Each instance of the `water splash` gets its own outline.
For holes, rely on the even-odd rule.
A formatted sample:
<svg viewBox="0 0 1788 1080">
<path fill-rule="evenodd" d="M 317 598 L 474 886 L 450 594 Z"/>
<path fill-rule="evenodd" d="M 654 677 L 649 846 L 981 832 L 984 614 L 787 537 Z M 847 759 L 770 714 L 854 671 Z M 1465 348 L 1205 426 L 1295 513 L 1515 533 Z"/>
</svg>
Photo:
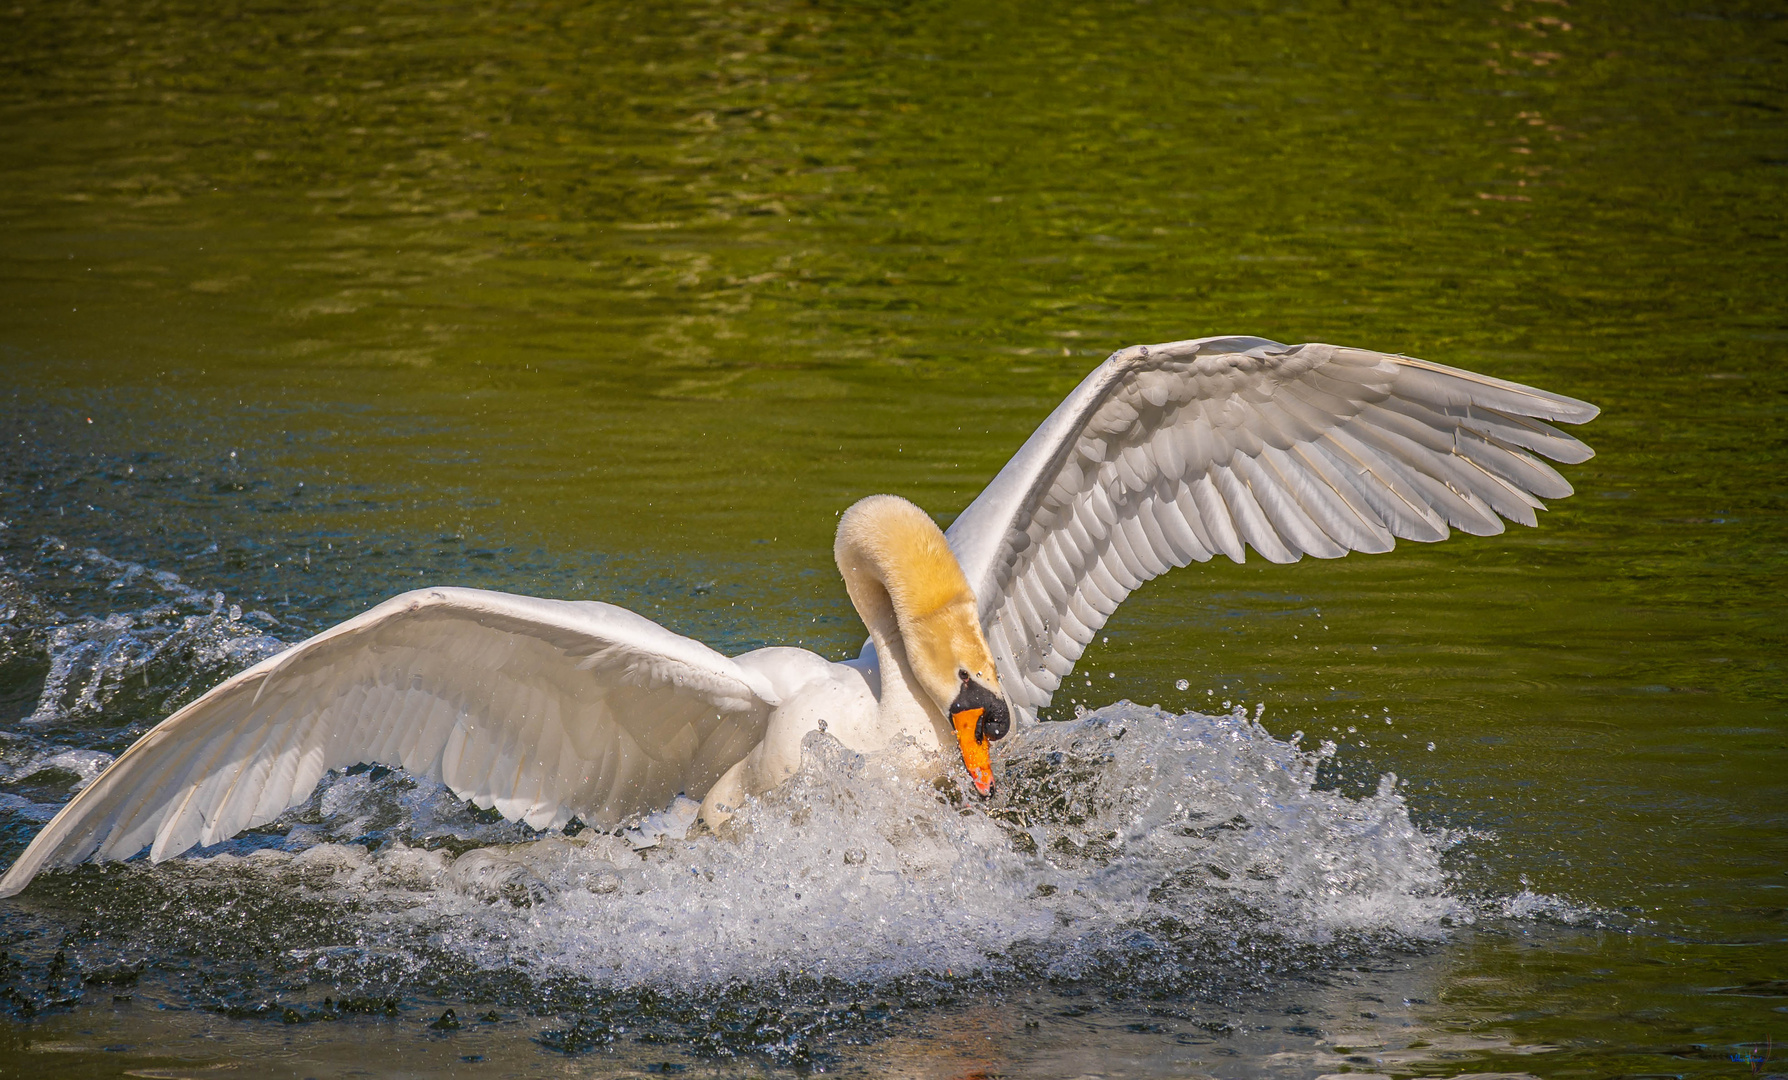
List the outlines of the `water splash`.
<svg viewBox="0 0 1788 1080">
<path fill-rule="evenodd" d="M 31 569 L 0 566 L 0 627 L 8 660 L 40 661 L 42 682 L 33 710 L 19 722 L 24 728 L 44 729 L 117 724 L 123 718 L 147 727 L 228 675 L 287 647 L 267 631 L 280 624 L 273 616 L 226 604 L 224 595 L 192 588 L 170 571 L 152 571 L 141 564 L 116 560 L 92 548 L 76 553 L 56 537 L 45 537 L 38 546 L 37 563 L 73 577 L 111 602 L 124 601 L 103 618 L 90 614 L 69 617 L 53 610 L 30 587 Z"/>
<path fill-rule="evenodd" d="M 477 826 L 459 833 L 474 844 L 440 844 L 465 805 L 431 785 L 368 773 L 334 779 L 290 825 L 279 851 L 189 861 L 188 872 L 253 866 L 269 884 L 328 890 L 360 909 L 403 912 L 401 934 L 474 970 L 510 971 L 610 988 L 653 986 L 686 990 L 797 978 L 877 984 L 908 977 L 1002 979 L 1029 971 L 1060 980 L 1093 977 L 1146 962 L 1148 979 L 1188 979 L 1209 971 L 1212 952 L 1307 949 L 1338 939 L 1431 940 L 1469 911 L 1446 892 L 1438 840 L 1413 826 L 1392 776 L 1362 800 L 1314 788 L 1321 756 L 1274 738 L 1246 715 L 1178 715 L 1121 702 L 1069 723 L 1041 724 L 1018 733 L 1001 746 L 1002 794 L 988 805 L 967 799 L 943 760 L 904 750 L 864 756 L 817 732 L 806 738 L 802 767 L 789 783 L 754 800 L 717 833 L 663 834 L 647 849 L 627 829 L 493 846 Z M 389 830 L 377 851 L 339 840 L 381 826 Z"/>
</svg>

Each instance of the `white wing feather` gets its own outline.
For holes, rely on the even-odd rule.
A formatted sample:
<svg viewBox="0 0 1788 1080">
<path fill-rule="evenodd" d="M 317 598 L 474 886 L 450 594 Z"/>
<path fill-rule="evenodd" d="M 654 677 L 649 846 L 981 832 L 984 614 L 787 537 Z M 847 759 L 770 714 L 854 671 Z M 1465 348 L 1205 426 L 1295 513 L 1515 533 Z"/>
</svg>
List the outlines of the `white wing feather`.
<svg viewBox="0 0 1788 1080">
<path fill-rule="evenodd" d="M 1273 562 L 1390 550 L 1396 538 L 1441 541 L 1452 527 L 1483 536 L 1503 531 L 1502 517 L 1534 526 L 1541 499 L 1569 496 L 1572 487 L 1536 454 L 1573 464 L 1593 456 L 1589 447 L 1543 421 L 1587 422 L 1599 411 L 1588 403 L 1417 359 L 1320 344 L 1289 346 L 1257 337 L 1220 337 L 1126 349 L 1111 356 L 1068 396 L 946 533 L 978 600 L 983 625 L 1012 703 L 1029 716 L 1047 703 L 1097 631 L 1129 592 L 1167 569 L 1223 554 L 1240 563 L 1246 545 Z"/>
<path fill-rule="evenodd" d="M 606 827 L 633 813 L 660 808 L 681 791 L 696 798 L 761 740 L 777 696 L 763 675 L 625 609 L 602 603 L 545 600 L 471 589 L 438 587 L 401 595 L 247 670 L 172 715 L 137 742 L 56 815 L 0 881 L 0 897 L 16 894 L 44 867 L 129 858 L 146 847 L 156 862 L 269 821 L 308 798 L 325 772 L 365 761 L 441 780 L 459 796 L 537 828 L 559 827 L 575 816 Z"/>
</svg>

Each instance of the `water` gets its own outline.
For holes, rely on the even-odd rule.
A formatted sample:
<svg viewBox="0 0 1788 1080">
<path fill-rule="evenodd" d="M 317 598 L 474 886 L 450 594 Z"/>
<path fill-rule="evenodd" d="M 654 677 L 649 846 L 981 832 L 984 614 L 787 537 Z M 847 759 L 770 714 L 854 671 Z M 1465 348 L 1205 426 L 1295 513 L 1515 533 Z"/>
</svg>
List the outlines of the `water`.
<svg viewBox="0 0 1788 1080">
<path fill-rule="evenodd" d="M 752 808 L 736 831 L 633 851 L 611 836 L 534 837 L 393 773 L 344 775 L 276 825 L 185 861 L 52 874 L 0 909 L 0 1073 L 177 1075 L 231 1062 L 296 1076 L 401 1070 L 911 1073 L 1738 1075 L 1763 1040 L 1784 1041 L 1785 752 L 1783 670 L 1784 149 L 1780 12 L 1768 4 L 1511 3 L 1361 13 L 1343 6 L 678 6 L 23 6 L 0 12 L 0 297 L 0 860 L 9 860 L 73 788 L 175 706 L 256 658 L 414 584 L 440 582 L 622 603 L 727 651 L 791 643 L 842 656 L 863 638 L 829 560 L 834 514 L 864 493 L 898 492 L 949 521 L 1082 374 L 1114 347 L 1228 331 L 1398 350 L 1587 398 L 1605 410 L 1582 434 L 1598 451 L 1537 529 L 1324 563 L 1189 567 L 1143 587 L 1095 642 L 1046 726 L 1000 748 L 1008 794 L 986 811 L 820 743 L 796 786 Z"/>
</svg>

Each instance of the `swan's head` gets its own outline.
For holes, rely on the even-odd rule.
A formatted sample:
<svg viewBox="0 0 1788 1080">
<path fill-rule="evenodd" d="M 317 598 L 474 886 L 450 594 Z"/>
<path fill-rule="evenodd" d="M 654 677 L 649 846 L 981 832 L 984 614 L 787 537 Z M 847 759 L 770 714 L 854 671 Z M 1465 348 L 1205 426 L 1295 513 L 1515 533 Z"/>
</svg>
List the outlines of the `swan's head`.
<svg viewBox="0 0 1788 1080">
<path fill-rule="evenodd" d="M 954 734 L 974 787 L 984 797 L 992 794 L 991 743 L 1008 733 L 1012 713 L 979 621 L 977 600 L 944 536 L 927 514 L 906 499 L 885 495 L 865 498 L 846 511 L 841 520 L 834 552 L 854 604 L 873 633 L 902 649 L 908 670 L 935 710 L 934 723 L 942 720 Z"/>
</svg>

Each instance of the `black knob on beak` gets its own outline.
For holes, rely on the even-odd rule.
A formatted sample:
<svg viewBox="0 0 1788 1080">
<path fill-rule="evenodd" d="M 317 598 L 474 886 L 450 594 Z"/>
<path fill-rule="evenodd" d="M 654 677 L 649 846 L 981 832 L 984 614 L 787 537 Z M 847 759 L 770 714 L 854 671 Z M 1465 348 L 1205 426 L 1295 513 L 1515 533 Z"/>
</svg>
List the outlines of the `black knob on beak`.
<svg viewBox="0 0 1788 1080">
<path fill-rule="evenodd" d="M 996 741 L 1005 737 L 1010 728 L 1010 718 L 1009 711 L 1004 701 L 996 697 L 985 709 L 977 724 L 977 735 L 988 740 Z"/>
<path fill-rule="evenodd" d="M 982 710 L 976 722 L 975 735 L 977 741 L 996 741 L 1004 737 L 1010 730 L 1010 714 L 1008 706 L 1002 697 L 983 684 L 973 679 L 965 671 L 960 673 L 962 686 L 950 709 L 952 716 L 969 709 Z"/>
</svg>

